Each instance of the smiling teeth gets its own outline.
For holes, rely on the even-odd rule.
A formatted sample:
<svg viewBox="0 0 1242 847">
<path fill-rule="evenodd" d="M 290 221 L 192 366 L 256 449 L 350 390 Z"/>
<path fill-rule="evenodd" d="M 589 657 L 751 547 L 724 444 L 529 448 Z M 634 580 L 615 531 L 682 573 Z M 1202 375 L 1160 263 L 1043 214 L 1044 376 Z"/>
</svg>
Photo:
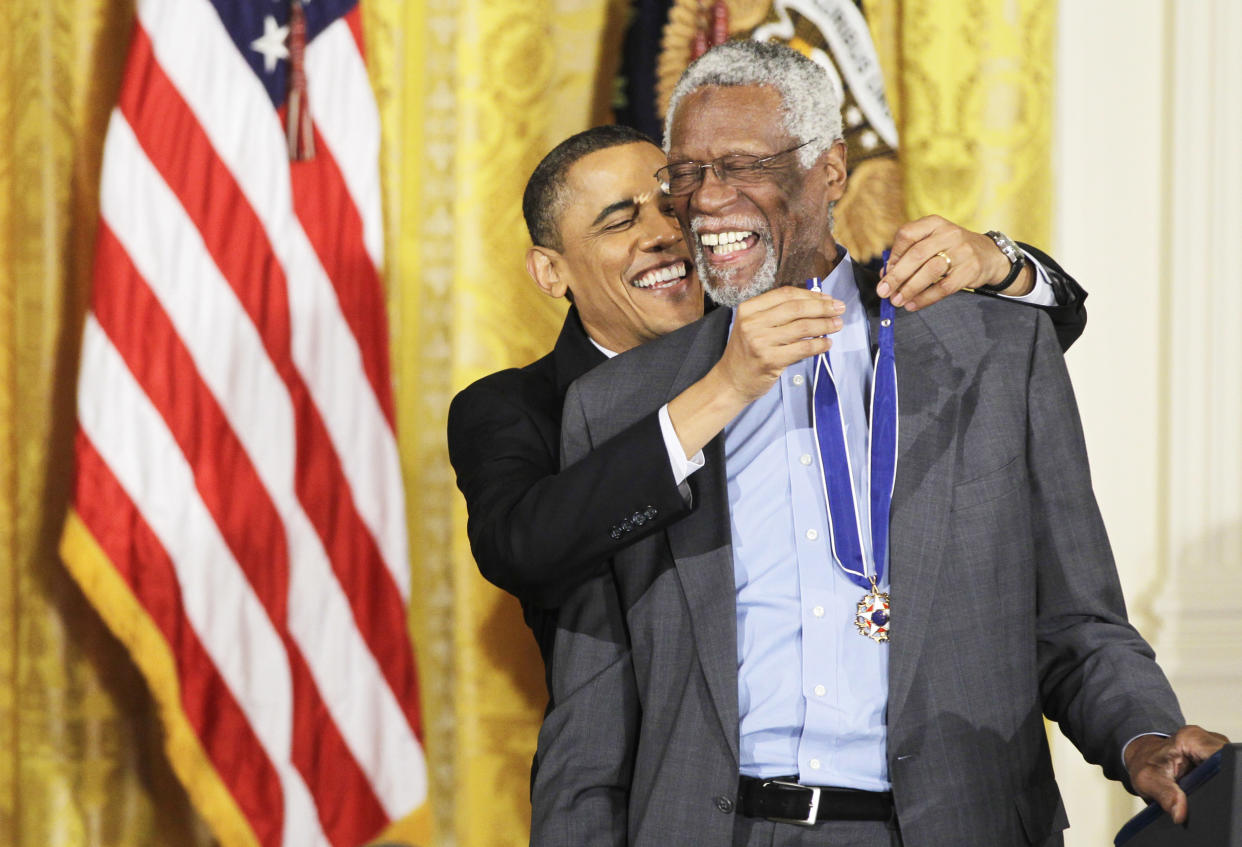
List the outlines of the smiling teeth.
<svg viewBox="0 0 1242 847">
<path fill-rule="evenodd" d="M 745 242 L 753 233 L 749 231 L 729 231 L 717 233 L 702 233 L 700 239 L 703 245 L 712 248 L 712 252 L 717 255 L 730 253 L 746 249 Z"/>
<path fill-rule="evenodd" d="M 687 263 L 683 261 L 647 272 L 634 281 L 632 285 L 638 288 L 649 288 L 675 280 L 679 280 L 685 277 L 687 272 Z"/>
</svg>

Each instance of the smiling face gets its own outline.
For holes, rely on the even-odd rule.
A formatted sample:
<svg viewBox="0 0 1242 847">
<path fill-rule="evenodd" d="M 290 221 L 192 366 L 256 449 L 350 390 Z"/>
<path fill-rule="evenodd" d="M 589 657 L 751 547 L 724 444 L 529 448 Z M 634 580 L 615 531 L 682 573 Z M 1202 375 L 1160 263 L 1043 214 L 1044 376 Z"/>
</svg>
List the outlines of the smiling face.
<svg viewBox="0 0 1242 847">
<path fill-rule="evenodd" d="M 825 277 L 838 260 L 830 226 L 830 206 L 843 194 L 845 183 L 844 144 L 831 145 L 809 169 L 802 167 L 796 154 L 779 157 L 765 172 L 762 182 L 736 186 L 721 182 L 711 168 L 705 169 L 703 183 L 691 194 L 671 199 L 684 229 L 693 234 L 695 262 L 704 288 L 717 303 L 732 306 L 778 285 L 799 285 L 810 276 Z M 668 161 L 705 163 L 732 152 L 767 157 L 807 140 L 792 137 L 782 123 L 780 94 L 770 86 L 704 86 L 682 99 L 671 125 Z"/>
<path fill-rule="evenodd" d="M 619 353 L 684 326 L 703 315 L 703 294 L 668 199 L 661 195 L 653 173 L 666 162 L 663 153 L 652 143 L 630 143 L 594 151 L 575 162 L 566 172 L 566 202 L 558 221 L 562 250 L 536 246 L 528 254 L 527 267 L 539 286 L 555 297 L 569 290 L 588 334 L 600 345 Z"/>
</svg>

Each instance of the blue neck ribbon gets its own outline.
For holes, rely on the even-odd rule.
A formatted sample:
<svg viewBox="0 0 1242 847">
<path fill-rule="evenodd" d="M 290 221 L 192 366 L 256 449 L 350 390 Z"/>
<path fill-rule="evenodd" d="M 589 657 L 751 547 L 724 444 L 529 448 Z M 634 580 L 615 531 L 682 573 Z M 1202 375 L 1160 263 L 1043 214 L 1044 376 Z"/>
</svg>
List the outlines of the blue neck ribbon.
<svg viewBox="0 0 1242 847">
<path fill-rule="evenodd" d="M 834 557 L 851 581 L 869 591 L 882 582 L 887 559 L 889 523 L 896 468 L 898 437 L 898 406 L 893 329 L 895 310 L 887 298 L 881 301 L 878 352 L 874 362 L 868 432 L 870 521 L 874 565 L 869 569 L 863 555 L 861 522 L 854 494 L 853 476 L 844 433 L 844 424 L 829 352 L 818 355 L 814 371 L 813 422 L 819 451 Z M 818 280 L 808 280 L 808 288 L 818 291 Z"/>
</svg>

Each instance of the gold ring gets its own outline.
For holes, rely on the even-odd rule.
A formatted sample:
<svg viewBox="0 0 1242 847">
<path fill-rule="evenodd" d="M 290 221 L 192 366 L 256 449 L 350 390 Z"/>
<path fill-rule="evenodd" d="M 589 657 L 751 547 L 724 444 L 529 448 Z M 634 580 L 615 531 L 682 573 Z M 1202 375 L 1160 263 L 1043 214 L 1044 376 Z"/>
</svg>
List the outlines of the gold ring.
<svg viewBox="0 0 1242 847">
<path fill-rule="evenodd" d="M 943 279 L 948 276 L 952 268 L 952 260 L 944 250 L 938 251 L 935 255 L 940 257 L 946 262 L 946 267 L 944 271 L 938 279 Z"/>
</svg>

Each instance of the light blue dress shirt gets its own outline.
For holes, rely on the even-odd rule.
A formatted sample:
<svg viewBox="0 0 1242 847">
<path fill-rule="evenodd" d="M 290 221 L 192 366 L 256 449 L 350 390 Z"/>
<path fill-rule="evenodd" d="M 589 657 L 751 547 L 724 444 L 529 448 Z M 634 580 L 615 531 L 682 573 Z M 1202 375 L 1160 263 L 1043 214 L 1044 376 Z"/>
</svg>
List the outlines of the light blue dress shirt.
<svg viewBox="0 0 1242 847">
<path fill-rule="evenodd" d="M 761 777 L 797 774 L 802 783 L 884 791 L 890 788 L 886 760 L 886 720 L 889 647 L 861 636 L 854 625 L 856 605 L 866 591 L 848 579 L 833 557 L 811 414 L 814 359 L 789 367 L 768 393 L 750 405 L 725 429 L 725 461 L 733 543 L 739 664 L 740 767 L 743 774 Z M 843 257 L 821 288 L 846 304 L 843 329 L 832 337 L 831 358 L 846 424 L 846 437 L 863 531 L 862 546 L 870 561 L 869 505 L 866 493 L 867 455 L 867 409 L 872 370 L 868 323 L 854 280 L 851 258 L 840 247 Z"/>
</svg>

